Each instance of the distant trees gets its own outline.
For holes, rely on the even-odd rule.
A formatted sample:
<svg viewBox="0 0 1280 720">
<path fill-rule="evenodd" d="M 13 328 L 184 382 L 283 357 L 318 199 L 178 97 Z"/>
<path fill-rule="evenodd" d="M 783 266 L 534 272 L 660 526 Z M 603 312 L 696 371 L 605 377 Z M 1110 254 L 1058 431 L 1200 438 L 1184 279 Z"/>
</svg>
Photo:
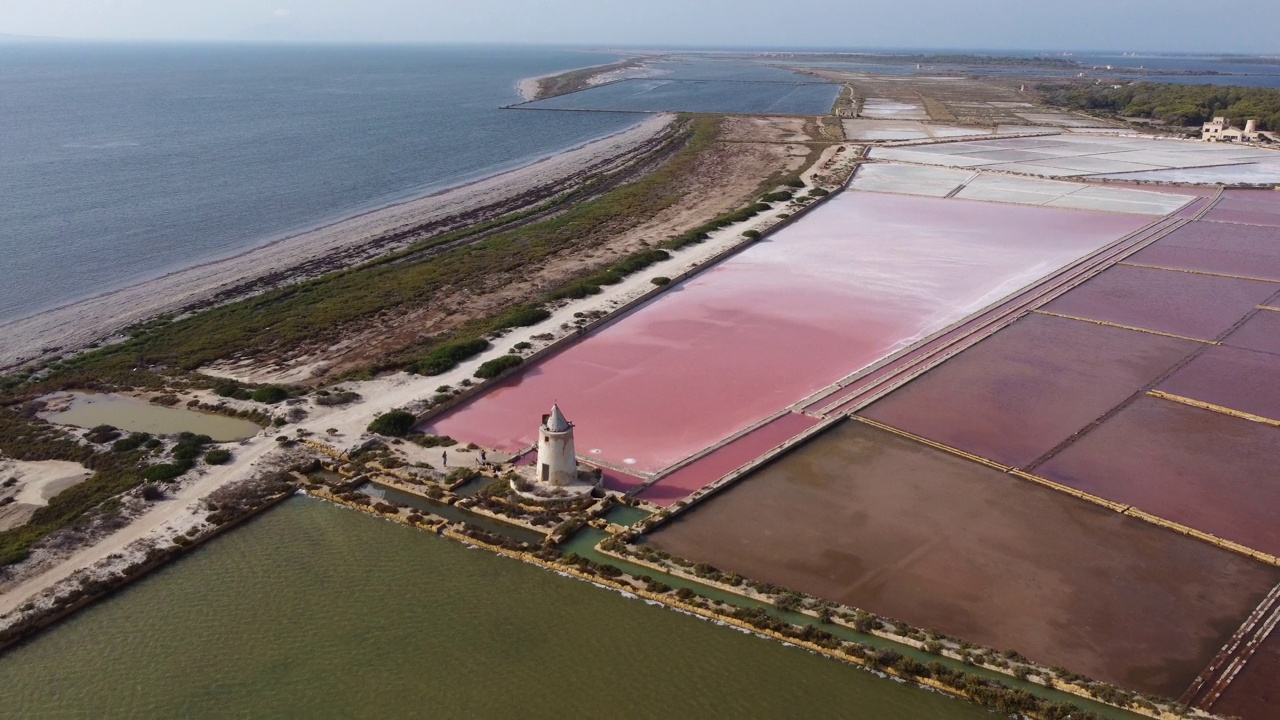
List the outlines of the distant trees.
<svg viewBox="0 0 1280 720">
<path fill-rule="evenodd" d="M 1079 110 L 1100 111 L 1130 117 L 1150 118 L 1178 126 L 1200 125 L 1216 116 L 1225 116 L 1241 121 L 1251 118 L 1257 119 L 1259 129 L 1280 130 L 1280 89 L 1236 87 L 1210 85 L 1189 85 L 1136 82 L 1117 88 L 1097 85 L 1073 83 L 1041 85 L 1040 89 L 1051 104 Z"/>
</svg>

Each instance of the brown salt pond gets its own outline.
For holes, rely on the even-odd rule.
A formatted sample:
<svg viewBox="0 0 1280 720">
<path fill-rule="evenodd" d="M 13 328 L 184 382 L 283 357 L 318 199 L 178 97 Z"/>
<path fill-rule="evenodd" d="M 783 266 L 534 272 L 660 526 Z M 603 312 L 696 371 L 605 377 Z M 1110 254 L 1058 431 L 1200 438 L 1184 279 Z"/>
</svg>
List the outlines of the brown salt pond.
<svg viewBox="0 0 1280 720">
<path fill-rule="evenodd" d="M 68 407 L 43 416 L 50 422 L 85 428 L 108 425 L 130 432 L 145 432 L 158 435 L 188 432 L 207 435 L 216 442 L 238 441 L 255 436 L 263 428 L 252 422 L 241 419 L 183 409 L 165 407 L 126 396 L 103 394 L 69 393 L 70 401 Z M 64 396 L 54 396 L 54 401 L 59 400 Z"/>
<path fill-rule="evenodd" d="M 1224 345 L 1280 355 L 1280 312 L 1263 310 L 1257 313 L 1223 340 Z"/>
<path fill-rule="evenodd" d="M 1210 709 L 1215 714 L 1252 720 L 1262 720 L 1280 717 L 1280 634 L 1274 629 L 1218 700 Z"/>
<path fill-rule="evenodd" d="M 1206 214 L 1206 219 L 1232 223 L 1280 227 L 1280 193 L 1273 191 L 1245 190 L 1227 190 L 1220 201 Z"/>
<path fill-rule="evenodd" d="M 1061 483 L 1121 503 L 1130 504 L 1143 511 L 1273 555 L 1280 555 L 1280 524 L 1276 521 L 1280 502 L 1280 428 L 1151 397 L 1142 397 L 1047 461 L 1034 472 Z"/>
<path fill-rule="evenodd" d="M 1201 221 L 1187 224 L 1150 246 L 1127 258 L 1127 262 L 1171 268 L 1280 281 L 1280 228 L 1240 225 L 1218 222 Z"/>
<path fill-rule="evenodd" d="M 880 422 L 1011 467 L 1023 467 L 1043 455 L 1166 372 L 1203 345 L 1192 341 L 1137 332 L 1033 313 L 881 399 L 860 413 Z"/>
<path fill-rule="evenodd" d="M 1221 336 L 1257 305 L 1274 295 L 1280 287 L 1273 283 L 1129 266 L 1116 266 L 1065 295 L 1047 304 L 1044 309 L 1052 312 L 1203 340 L 1213 340 Z"/>
<path fill-rule="evenodd" d="M 651 537 L 653 545 L 676 555 L 855 606 L 1003 650 L 1014 648 L 1030 658 L 1141 691 L 1178 696 L 1280 578 L 1278 569 L 851 420 L 674 521 Z"/>
<path fill-rule="evenodd" d="M 425 431 L 510 452 L 532 443 L 537 419 L 555 401 L 576 424 L 579 453 L 640 473 L 654 473 L 709 447 L 846 376 L 1029 285 L 1066 264 L 1145 225 L 1146 217 L 946 199 L 850 192 L 838 195 L 796 224 L 665 293 L 661 297 L 434 421 Z"/>
<path fill-rule="evenodd" d="M 1193 360 L 1156 387 L 1162 391 L 1270 419 L 1280 421 L 1280 356 L 1268 353 L 1223 346 L 1206 348 Z"/>
</svg>

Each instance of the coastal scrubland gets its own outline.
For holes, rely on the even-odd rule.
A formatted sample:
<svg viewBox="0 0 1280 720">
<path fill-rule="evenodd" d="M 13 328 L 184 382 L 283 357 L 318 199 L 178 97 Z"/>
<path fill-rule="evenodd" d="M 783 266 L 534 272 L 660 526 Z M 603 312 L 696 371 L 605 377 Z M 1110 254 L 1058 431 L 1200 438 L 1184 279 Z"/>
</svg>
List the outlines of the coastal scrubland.
<svg viewBox="0 0 1280 720">
<path fill-rule="evenodd" d="M 601 281 L 625 273 L 665 240 L 742 206 L 798 171 L 815 151 L 808 144 L 780 142 L 777 131 L 767 126 L 754 135 L 763 141 L 750 143 L 750 128 L 732 128 L 716 116 L 681 117 L 681 129 L 640 176 L 592 197 L 589 188 L 567 193 L 535 208 L 430 238 L 373 261 L 182 318 L 162 318 L 132 330 L 128 340 L 55 364 L 48 378 L 32 387 L 42 391 L 105 380 L 136 386 L 172 373 L 187 373 L 222 358 L 288 357 L 298 362 L 325 361 L 315 381 L 416 366 L 446 343 L 473 342 L 484 335 L 523 325 L 540 304 L 564 297 L 561 287 Z M 736 142 L 722 142 L 727 126 L 735 135 Z"/>
</svg>

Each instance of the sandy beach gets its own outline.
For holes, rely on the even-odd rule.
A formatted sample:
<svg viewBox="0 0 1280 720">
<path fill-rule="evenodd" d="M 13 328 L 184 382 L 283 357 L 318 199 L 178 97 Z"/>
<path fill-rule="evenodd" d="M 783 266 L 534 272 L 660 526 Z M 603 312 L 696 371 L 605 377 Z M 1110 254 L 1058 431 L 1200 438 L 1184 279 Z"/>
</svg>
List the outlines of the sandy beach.
<svg viewBox="0 0 1280 720">
<path fill-rule="evenodd" d="M 126 327 L 167 312 L 173 312 L 210 299 L 259 278 L 344 253 L 346 265 L 398 248 L 394 243 L 379 243 L 365 255 L 350 252 L 384 236 L 512 200 L 541 187 L 562 185 L 587 169 L 624 157 L 660 135 L 672 124 L 672 116 L 654 116 L 627 130 L 492 177 L 424 197 L 375 210 L 274 242 L 232 257 L 188 268 L 145 282 L 19 320 L 0 324 L 0 369 L 46 355 L 69 352 L 90 345 Z"/>
</svg>

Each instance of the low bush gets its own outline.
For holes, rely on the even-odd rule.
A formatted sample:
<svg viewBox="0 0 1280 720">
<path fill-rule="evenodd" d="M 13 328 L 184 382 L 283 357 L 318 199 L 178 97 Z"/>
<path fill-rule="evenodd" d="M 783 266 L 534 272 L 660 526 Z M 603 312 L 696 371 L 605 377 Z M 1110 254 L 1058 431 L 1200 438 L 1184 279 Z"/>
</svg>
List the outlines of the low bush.
<svg viewBox="0 0 1280 720">
<path fill-rule="evenodd" d="M 184 462 L 175 463 L 167 463 L 152 465 L 146 468 L 142 474 L 144 479 L 150 482 L 171 482 L 186 472 L 191 466 L 190 462 Z"/>
<path fill-rule="evenodd" d="M 671 278 L 663 276 L 659 276 L 651 279 L 652 284 L 659 287 L 667 285 L 671 282 Z"/>
<path fill-rule="evenodd" d="M 823 188 L 813 188 L 809 194 L 812 197 L 824 197 L 829 195 L 831 193 L 829 191 Z"/>
<path fill-rule="evenodd" d="M 797 176 L 793 176 L 784 180 L 782 184 L 789 187 L 797 188 L 801 188 L 805 187 L 805 182 Z"/>
<path fill-rule="evenodd" d="M 751 229 L 753 230 L 748 230 L 742 233 L 743 237 L 751 239 L 756 239 L 761 237 L 762 233 L 758 230 Z"/>
<path fill-rule="evenodd" d="M 434 349 L 423 359 L 409 368 L 411 372 L 429 376 L 442 374 L 454 368 L 461 362 L 481 353 L 490 347 L 489 341 L 482 338 L 453 342 L 442 345 Z"/>
<path fill-rule="evenodd" d="M 222 465 L 227 463 L 231 460 L 232 454 L 228 450 L 221 448 L 215 448 L 207 452 L 204 457 L 205 462 L 210 465 Z"/>
<path fill-rule="evenodd" d="M 253 401 L 265 404 L 276 404 L 290 397 L 288 391 L 283 388 L 276 386 L 266 386 L 253 391 L 250 397 Z"/>
<path fill-rule="evenodd" d="M 509 369 L 517 366 L 523 363 L 523 358 L 516 355 L 506 355 L 483 363 L 475 372 L 474 376 L 481 379 L 491 379 L 501 374 Z"/>
<path fill-rule="evenodd" d="M 549 318 L 551 314 L 548 310 L 539 306 L 524 306 L 515 309 L 498 318 L 492 327 L 494 331 L 512 328 L 533 326 Z"/>
<path fill-rule="evenodd" d="M 762 202 L 767 202 L 769 203 L 789 200 L 793 197 L 793 193 L 790 191 L 778 191 L 766 194 L 762 198 Z"/>
<path fill-rule="evenodd" d="M 367 428 L 369 432 L 391 437 L 402 437 L 408 434 L 416 420 L 416 415 L 403 410 L 393 410 L 376 417 Z"/>
</svg>

